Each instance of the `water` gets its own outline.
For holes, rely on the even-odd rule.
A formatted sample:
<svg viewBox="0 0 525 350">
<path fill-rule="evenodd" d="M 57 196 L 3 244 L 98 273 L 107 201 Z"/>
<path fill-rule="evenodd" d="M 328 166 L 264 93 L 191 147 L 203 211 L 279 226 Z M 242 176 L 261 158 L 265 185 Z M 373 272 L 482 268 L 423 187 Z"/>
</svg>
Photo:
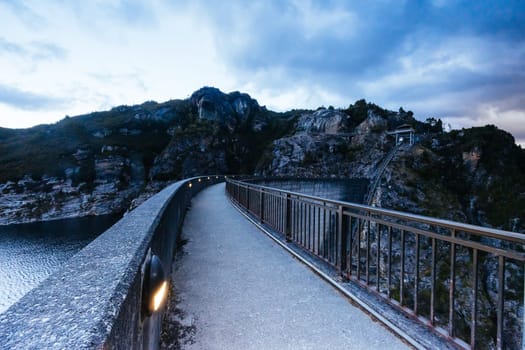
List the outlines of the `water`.
<svg viewBox="0 0 525 350">
<path fill-rule="evenodd" d="M 366 193 L 369 180 L 365 179 L 319 179 L 297 180 L 285 180 L 257 181 L 257 183 L 262 185 L 300 193 L 335 200 L 357 203 L 363 203 Z"/>
<path fill-rule="evenodd" d="M 56 270 L 66 261 L 108 228 L 119 219 L 119 215 L 105 215 L 107 216 L 91 217 L 25 224 L 0 226 L 0 314 L 4 311 Z"/>
</svg>

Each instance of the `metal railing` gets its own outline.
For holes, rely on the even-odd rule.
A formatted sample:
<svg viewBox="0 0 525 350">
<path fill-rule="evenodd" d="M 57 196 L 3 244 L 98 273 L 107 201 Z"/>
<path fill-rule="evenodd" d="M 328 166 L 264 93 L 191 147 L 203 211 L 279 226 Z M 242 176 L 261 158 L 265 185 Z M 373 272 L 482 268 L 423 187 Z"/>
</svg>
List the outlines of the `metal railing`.
<svg viewBox="0 0 525 350">
<path fill-rule="evenodd" d="M 525 235 L 362 205 L 330 200 L 244 182 L 227 179 L 226 189 L 231 199 L 254 216 L 263 224 L 332 266 L 346 279 L 356 282 L 433 329 L 456 345 L 465 348 L 522 348 L 525 344 L 523 340 Z"/>
</svg>

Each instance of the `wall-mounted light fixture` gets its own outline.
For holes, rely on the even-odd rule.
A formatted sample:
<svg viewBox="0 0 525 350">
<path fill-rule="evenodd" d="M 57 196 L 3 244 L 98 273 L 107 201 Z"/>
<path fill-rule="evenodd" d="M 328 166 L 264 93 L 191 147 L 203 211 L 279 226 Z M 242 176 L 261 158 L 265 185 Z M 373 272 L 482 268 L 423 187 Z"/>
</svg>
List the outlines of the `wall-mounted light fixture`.
<svg viewBox="0 0 525 350">
<path fill-rule="evenodd" d="M 142 292 L 142 305 L 144 316 L 150 316 L 161 308 L 167 297 L 168 287 L 168 283 L 166 280 L 165 272 L 160 259 L 157 255 L 150 255 L 150 256 L 145 265 Z"/>
</svg>

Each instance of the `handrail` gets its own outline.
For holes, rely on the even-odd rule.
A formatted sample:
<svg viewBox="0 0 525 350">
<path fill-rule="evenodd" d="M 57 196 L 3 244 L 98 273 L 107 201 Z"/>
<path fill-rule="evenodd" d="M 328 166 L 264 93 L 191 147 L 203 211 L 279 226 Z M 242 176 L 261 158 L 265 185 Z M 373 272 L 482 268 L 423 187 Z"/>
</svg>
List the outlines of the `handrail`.
<svg viewBox="0 0 525 350">
<path fill-rule="evenodd" d="M 69 349 L 153 349 L 158 347 L 163 312 L 157 312 L 151 315 L 141 313 L 144 275 L 148 256 L 154 254 L 158 256 L 166 272 L 170 272 L 177 239 L 187 207 L 193 195 L 208 185 L 224 181 L 224 176 L 201 176 L 176 182 L 155 195 L 129 213 L 69 260 L 55 273 L 0 315 L 0 349 L 48 349 L 52 348 Z"/>
<path fill-rule="evenodd" d="M 518 330 L 522 335 L 524 321 L 518 318 L 519 312 L 512 307 L 524 308 L 524 286 L 525 238 L 523 234 L 357 204 L 328 199 L 235 180 L 227 178 L 227 191 L 232 200 L 245 209 L 261 223 L 330 265 L 344 277 L 379 295 L 396 307 L 423 322 L 458 346 L 465 348 L 476 348 L 482 344 L 499 348 L 522 347 L 523 340 L 515 338 Z"/>
<path fill-rule="evenodd" d="M 500 238 L 525 245 L 525 235 L 523 234 L 514 232 L 462 223 L 449 220 L 436 218 L 415 214 L 403 212 L 360 204 L 328 199 L 306 194 L 260 185 L 234 180 L 228 177 L 226 182 L 231 183 L 236 182 L 245 186 L 256 187 L 270 191 L 276 191 L 303 198 L 313 200 L 324 202 L 328 204 L 332 204 L 336 206 L 340 205 L 344 205 L 352 209 L 368 211 L 373 214 L 390 216 L 395 218 L 441 226 L 452 229 L 456 228 L 462 231 L 469 231 L 470 233 L 484 235 L 494 238 Z"/>
</svg>

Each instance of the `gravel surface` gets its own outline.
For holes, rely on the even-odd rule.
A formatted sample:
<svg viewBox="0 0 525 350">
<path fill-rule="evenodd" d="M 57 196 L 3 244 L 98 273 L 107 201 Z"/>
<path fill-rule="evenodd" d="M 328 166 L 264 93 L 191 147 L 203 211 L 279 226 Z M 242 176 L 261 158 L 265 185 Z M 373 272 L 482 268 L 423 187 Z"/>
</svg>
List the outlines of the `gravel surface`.
<svg viewBox="0 0 525 350">
<path fill-rule="evenodd" d="M 231 205 L 224 192 L 224 183 L 205 189 L 193 199 L 191 208 L 184 222 L 183 236 L 187 241 L 174 263 L 172 299 L 168 316 L 165 323 L 163 348 L 168 349 L 404 349 L 408 346 L 383 327 L 353 305 L 333 288 L 262 233 Z"/>
</svg>

